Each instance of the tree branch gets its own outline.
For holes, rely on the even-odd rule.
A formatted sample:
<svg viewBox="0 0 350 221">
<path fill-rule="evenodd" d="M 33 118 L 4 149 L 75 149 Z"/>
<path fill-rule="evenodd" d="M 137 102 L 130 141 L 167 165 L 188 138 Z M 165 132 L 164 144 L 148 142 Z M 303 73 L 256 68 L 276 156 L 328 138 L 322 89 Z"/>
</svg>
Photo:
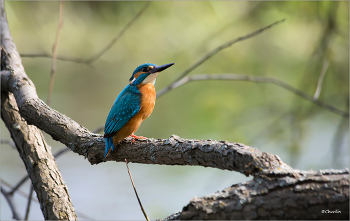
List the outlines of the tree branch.
<svg viewBox="0 0 350 221">
<path fill-rule="evenodd" d="M 349 216 L 349 170 L 340 171 L 334 170 L 325 170 L 320 172 L 306 171 L 301 171 L 292 173 L 276 172 L 259 177 L 247 182 L 237 184 L 216 193 L 200 198 L 194 197 L 190 202 L 180 213 L 174 214 L 163 220 L 185 220 L 189 219 L 198 220 L 239 220 L 268 219 L 291 220 L 319 220 L 323 219 L 334 220 L 344 219 L 348 220 Z"/>
<path fill-rule="evenodd" d="M 217 141 L 209 140 L 205 141 L 193 140 L 186 140 L 172 135 L 169 139 L 149 139 L 144 141 L 138 140 L 133 143 L 129 139 L 125 139 L 119 146 L 106 160 L 110 160 L 122 162 L 126 159 L 130 162 L 150 164 L 183 165 L 197 165 L 237 171 L 247 175 L 261 172 L 265 169 L 277 169 L 279 168 L 290 169 L 290 167 L 284 163 L 275 155 L 263 152 L 245 145 L 224 141 Z M 38 98 L 34 87 L 24 82 L 31 82 L 26 75 L 24 71 L 14 72 L 4 71 L 1 75 L 2 90 L 8 90 L 13 93 L 16 98 L 21 114 L 27 121 L 27 122 L 36 126 L 52 136 L 52 138 L 61 142 L 75 152 L 86 157 L 91 164 L 97 164 L 103 162 L 104 148 L 104 140 L 101 135 L 92 133 L 71 119 L 51 108 Z"/>
<path fill-rule="evenodd" d="M 11 209 L 13 215 L 13 219 L 18 220 L 22 220 L 22 218 L 15 203 L 14 202 L 13 195 L 9 192 L 5 191 L 3 187 L 1 185 L 1 192 L 5 198 L 9 205 Z"/>
<path fill-rule="evenodd" d="M 313 99 L 316 100 L 317 100 L 320 94 L 322 87 L 323 79 L 325 75 L 328 68 L 328 61 L 325 57 L 323 67 L 321 71 L 320 75 L 318 79 L 318 83 L 317 86 Z"/>
<path fill-rule="evenodd" d="M 67 61 L 78 63 L 88 64 L 87 62 L 88 60 L 84 58 L 75 57 L 67 56 L 57 55 L 56 59 L 58 60 Z M 31 54 L 21 53 L 20 56 L 22 57 L 37 58 L 35 57 L 48 58 L 52 58 L 53 56 L 51 54 L 47 53 L 39 53 Z"/>
<path fill-rule="evenodd" d="M 63 23 L 63 17 L 64 1 L 61 1 L 60 4 L 59 15 L 59 19 L 58 24 L 56 37 L 52 50 L 52 64 L 50 76 L 49 92 L 48 93 L 47 104 L 50 105 L 51 101 L 52 94 L 54 86 L 54 82 L 56 69 L 56 62 L 58 47 L 59 42 L 60 38 L 60 35 Z"/>
<path fill-rule="evenodd" d="M 251 38 L 276 25 L 280 23 L 285 21 L 285 19 L 281 19 L 283 20 L 277 21 L 267 26 L 260 29 L 249 34 L 232 40 L 227 42 L 216 48 L 204 56 L 190 67 L 180 74 L 180 76 L 175 80 L 167 87 L 162 89 L 157 93 L 157 97 L 161 96 L 162 95 L 171 88 L 173 87 L 173 84 L 180 80 L 187 75 L 192 71 L 203 63 L 210 58 L 222 50 L 229 47 L 233 44 L 247 39 Z"/>
<path fill-rule="evenodd" d="M 96 60 L 112 47 L 115 42 L 134 24 L 134 22 L 138 20 L 138 19 L 145 10 L 149 5 L 152 2 L 148 1 L 146 3 L 140 11 L 131 19 L 117 35 L 108 45 L 97 54 L 88 59 L 87 59 L 86 63 L 89 64 L 90 64 Z"/>
<path fill-rule="evenodd" d="M 29 194 L 27 200 L 27 206 L 24 220 L 28 220 L 29 216 L 30 209 L 31 205 L 33 192 L 34 190 L 33 185 L 30 185 L 30 189 Z"/>
<path fill-rule="evenodd" d="M 95 55 L 94 55 L 87 59 L 83 58 L 72 57 L 66 56 L 57 55 L 57 60 L 68 61 L 79 63 L 83 63 L 89 65 L 90 65 L 99 58 L 112 47 L 121 36 L 134 24 L 146 9 L 149 5 L 152 2 L 148 1 L 146 3 L 138 13 L 130 20 L 116 36 L 116 37 L 109 42 L 100 52 Z M 50 54 L 46 53 L 40 53 L 36 54 L 20 54 L 21 57 L 29 57 L 34 58 L 36 57 L 53 58 L 54 56 Z"/>
<path fill-rule="evenodd" d="M 341 110 L 331 105 L 316 99 L 312 96 L 288 84 L 283 81 L 273 77 L 257 76 L 246 75 L 232 74 L 204 74 L 200 75 L 187 76 L 173 83 L 162 91 L 163 94 L 171 90 L 193 81 L 214 80 L 226 80 L 245 81 L 261 83 L 271 83 L 283 88 L 297 95 L 302 98 L 311 102 L 323 108 L 339 115 L 346 118 L 349 118 L 349 113 Z"/>
</svg>

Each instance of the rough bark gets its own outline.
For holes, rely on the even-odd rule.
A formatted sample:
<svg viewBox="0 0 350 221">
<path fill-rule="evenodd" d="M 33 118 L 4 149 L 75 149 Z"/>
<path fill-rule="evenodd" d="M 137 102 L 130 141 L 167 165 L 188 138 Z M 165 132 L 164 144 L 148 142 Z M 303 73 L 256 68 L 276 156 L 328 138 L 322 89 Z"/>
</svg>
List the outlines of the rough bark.
<svg viewBox="0 0 350 221">
<path fill-rule="evenodd" d="M 38 198 L 45 219 L 52 220 L 60 219 L 61 220 L 76 220 L 77 218 L 75 211 L 69 196 L 67 187 L 62 178 L 60 172 L 52 155 L 50 148 L 45 141 L 41 131 L 36 127 L 32 125 L 28 125 L 26 121 L 20 115 L 15 98 L 11 93 L 2 90 L 1 95 L 1 117 L 9 131 L 18 151 L 20 156 L 24 163 L 28 174 L 31 180 Z M 1 44 L 10 51 L 16 51 L 16 47 L 13 43 L 8 31 L 6 16 L 3 5 L 3 1 L 1 1 Z M 12 67 L 12 71 L 24 71 L 24 70 L 18 55 L 17 59 L 11 59 L 6 63 L 1 63 L 2 71 L 5 66 Z M 34 87 L 33 83 L 30 80 L 26 83 Z M 1 50 L 1 57 L 5 56 L 5 51 Z M 17 56 L 13 52 L 12 56 Z"/>
<path fill-rule="evenodd" d="M 337 220 L 342 219 L 349 220 L 349 170 L 340 171 L 330 170 L 316 172 L 310 171 L 295 171 L 292 173 L 277 173 L 273 172 L 268 175 L 258 176 L 252 180 L 244 183 L 237 184 L 216 193 L 200 198 L 193 198 L 187 206 L 185 206 L 181 212 L 174 214 L 164 220 L 185 220 L 189 219 L 227 220 L 278 219 L 283 220 L 288 219 L 297 220 L 318 219 Z"/>
<path fill-rule="evenodd" d="M 5 92 L 1 92 L 1 118 L 10 132 L 11 136 L 15 143 L 20 156 L 24 163 L 28 174 L 31 180 L 38 198 L 44 218 L 47 220 L 76 220 L 77 218 L 75 211 L 69 196 L 67 187 L 62 178 L 60 172 L 52 155 L 50 148 L 45 141 L 43 136 L 40 130 L 34 126 L 28 125 L 24 119 L 20 115 L 14 98 L 12 94 Z"/>
</svg>

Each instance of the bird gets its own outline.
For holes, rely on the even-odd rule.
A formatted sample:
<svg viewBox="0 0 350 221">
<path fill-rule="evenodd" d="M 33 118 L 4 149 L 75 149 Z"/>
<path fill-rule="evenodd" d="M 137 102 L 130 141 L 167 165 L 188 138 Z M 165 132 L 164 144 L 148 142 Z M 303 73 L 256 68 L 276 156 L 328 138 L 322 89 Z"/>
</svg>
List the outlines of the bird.
<svg viewBox="0 0 350 221">
<path fill-rule="evenodd" d="M 133 142 L 137 139 L 144 139 L 145 137 L 133 135 L 145 119 L 150 116 L 154 108 L 156 97 L 155 85 L 158 74 L 176 63 L 171 63 L 159 66 L 151 63 L 145 63 L 138 66 L 134 71 L 129 79 L 129 83 L 121 92 L 117 97 L 109 112 L 105 125 L 104 131 L 105 147 L 104 159 L 112 151 L 114 150 L 114 146 L 116 145 L 126 137 L 131 136 L 134 138 Z"/>
</svg>

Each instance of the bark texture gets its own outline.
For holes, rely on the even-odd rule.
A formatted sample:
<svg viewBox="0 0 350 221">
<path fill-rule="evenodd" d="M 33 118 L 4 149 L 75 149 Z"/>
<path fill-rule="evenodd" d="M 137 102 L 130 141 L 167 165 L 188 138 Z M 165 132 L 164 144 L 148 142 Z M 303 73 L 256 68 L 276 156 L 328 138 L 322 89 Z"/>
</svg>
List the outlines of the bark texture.
<svg viewBox="0 0 350 221">
<path fill-rule="evenodd" d="M 32 125 L 28 125 L 26 121 L 21 117 L 16 101 L 12 93 L 1 91 L 1 117 L 9 131 L 18 151 L 20 156 L 24 163 L 28 174 L 31 180 L 39 201 L 43 215 L 46 220 L 76 220 L 77 218 L 75 211 L 69 196 L 67 187 L 62 178 L 49 146 L 47 145 L 41 132 L 38 128 Z M 3 2 L 1 0 L 1 43 L 2 47 L 1 54 L 2 61 L 6 61 L 3 58 L 7 57 L 6 62 L 1 62 L 1 70 L 6 69 L 13 73 L 25 72 L 15 46 L 9 33 Z M 29 91 L 35 88 L 32 82 L 27 78 L 24 84 L 28 85 Z M 18 99 L 25 99 L 25 95 Z M 6 54 L 7 50 L 10 54 Z"/>
<path fill-rule="evenodd" d="M 237 184 L 216 193 L 200 198 L 193 198 L 187 206 L 186 205 L 180 213 L 173 214 L 164 220 L 185 220 L 189 219 L 200 220 L 206 219 L 211 220 L 232 220 L 273 219 L 286 220 L 284 219 L 300 220 L 317 219 L 330 220 L 349 219 L 349 170 L 340 171 L 332 170 L 315 172 L 311 171 L 295 171 L 291 173 L 282 172 L 278 173 L 273 172 L 267 175 L 259 176 L 248 182 Z"/>
<path fill-rule="evenodd" d="M 24 119 L 20 115 L 13 95 L 6 92 L 1 92 L 1 118 L 10 132 L 11 136 L 15 143 L 20 156 L 24 163 L 28 174 L 31 180 L 38 198 L 44 218 L 47 220 L 76 220 L 77 218 L 75 211 L 69 196 L 67 187 L 64 182 L 51 151 L 44 138 L 40 130 L 34 126 L 28 125 Z"/>
</svg>

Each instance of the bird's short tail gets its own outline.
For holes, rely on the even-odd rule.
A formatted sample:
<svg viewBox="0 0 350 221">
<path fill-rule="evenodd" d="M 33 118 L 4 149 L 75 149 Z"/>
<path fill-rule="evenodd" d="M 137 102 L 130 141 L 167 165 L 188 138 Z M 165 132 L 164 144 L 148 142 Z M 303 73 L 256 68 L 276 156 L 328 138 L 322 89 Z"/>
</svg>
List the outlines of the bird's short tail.
<svg viewBox="0 0 350 221">
<path fill-rule="evenodd" d="M 105 145 L 106 143 L 105 149 L 105 153 L 104 158 L 108 155 L 111 150 L 113 151 L 114 147 L 113 138 L 113 136 L 111 136 L 106 138 L 105 139 Z"/>
</svg>

